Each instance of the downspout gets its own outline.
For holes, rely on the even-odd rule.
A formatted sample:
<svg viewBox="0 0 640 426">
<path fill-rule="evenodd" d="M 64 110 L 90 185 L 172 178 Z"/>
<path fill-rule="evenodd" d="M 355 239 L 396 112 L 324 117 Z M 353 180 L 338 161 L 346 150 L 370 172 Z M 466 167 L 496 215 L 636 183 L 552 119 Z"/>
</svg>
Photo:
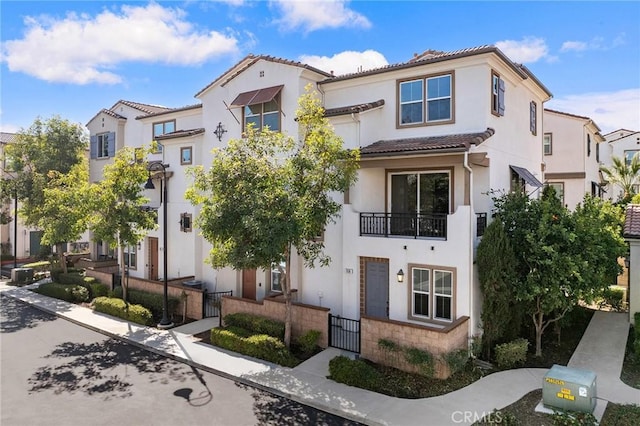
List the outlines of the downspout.
<svg viewBox="0 0 640 426">
<path fill-rule="evenodd" d="M 471 211 L 472 217 L 469 223 L 470 234 L 469 255 L 471 262 L 469 266 L 469 299 L 470 317 L 472 321 L 472 326 L 470 331 L 471 335 L 475 334 L 476 324 L 474 313 L 474 275 L 473 271 L 474 269 L 474 255 L 473 257 L 475 241 L 473 221 L 473 215 L 475 214 L 473 206 L 473 173 L 468 161 L 468 151 L 465 150 L 463 160 L 463 167 L 469 174 L 469 204 Z"/>
</svg>

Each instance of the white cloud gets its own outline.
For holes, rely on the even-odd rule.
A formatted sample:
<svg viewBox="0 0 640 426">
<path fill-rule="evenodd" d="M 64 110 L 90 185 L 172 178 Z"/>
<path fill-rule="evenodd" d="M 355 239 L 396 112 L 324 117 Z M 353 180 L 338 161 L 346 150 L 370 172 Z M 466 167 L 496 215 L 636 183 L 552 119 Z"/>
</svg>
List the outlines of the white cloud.
<svg viewBox="0 0 640 426">
<path fill-rule="evenodd" d="M 587 50 L 588 47 L 587 43 L 578 41 L 565 41 L 562 45 L 560 50 L 562 51 L 560 52 L 571 51 L 583 51 Z"/>
<path fill-rule="evenodd" d="M 335 75 L 342 75 L 370 69 L 377 68 L 388 65 L 388 62 L 382 54 L 373 50 L 367 50 L 362 52 L 350 51 L 345 51 L 334 55 L 330 57 L 326 56 L 307 55 L 303 55 L 299 57 L 300 62 L 307 64 L 327 72 L 333 71 Z"/>
<path fill-rule="evenodd" d="M 144 7 L 124 6 L 117 12 L 106 10 L 94 17 L 69 13 L 63 20 L 49 17 L 29 17 L 25 19 L 26 30 L 23 38 L 4 42 L 2 46 L 2 61 L 7 63 L 10 71 L 25 73 L 46 81 L 80 84 L 97 83 L 113 84 L 121 82 L 123 78 L 113 70 L 122 62 L 164 63 L 174 65 L 187 65 L 200 64 L 217 56 L 236 53 L 238 49 L 236 38 L 214 31 L 200 31 L 187 21 L 185 12 L 176 8 L 166 8 L 154 2 Z"/>
<path fill-rule="evenodd" d="M 603 134 L 622 128 L 633 130 L 640 130 L 640 88 L 636 88 L 610 92 L 600 92 L 571 95 L 561 98 L 553 99 L 545 104 L 546 108 L 588 117 L 594 120 L 597 125 L 601 128 Z"/>
<path fill-rule="evenodd" d="M 549 56 L 549 50 L 544 39 L 532 37 L 526 37 L 519 41 L 513 40 L 505 40 L 496 42 L 495 45 L 513 61 L 517 63 L 533 63 L 538 61 L 541 59 L 554 60 L 554 58 Z"/>
<path fill-rule="evenodd" d="M 348 8 L 349 0 L 326 0 L 320 1 L 298 0 L 272 0 L 271 4 L 277 7 L 282 12 L 282 17 L 275 21 L 282 29 L 287 30 L 301 29 L 306 33 L 325 28 L 355 27 L 367 29 L 371 27 L 371 22 L 364 16 Z"/>
</svg>

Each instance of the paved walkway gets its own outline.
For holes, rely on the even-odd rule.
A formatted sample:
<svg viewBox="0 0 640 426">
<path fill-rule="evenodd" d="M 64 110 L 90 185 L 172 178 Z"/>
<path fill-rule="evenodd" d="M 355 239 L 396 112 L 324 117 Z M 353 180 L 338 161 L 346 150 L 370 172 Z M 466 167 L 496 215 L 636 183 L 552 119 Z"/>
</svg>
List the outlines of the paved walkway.
<svg viewBox="0 0 640 426">
<path fill-rule="evenodd" d="M 207 319 L 166 331 L 140 326 L 95 312 L 89 309 L 33 293 L 26 288 L 9 287 L 0 282 L 0 291 L 9 296 L 109 336 L 118 338 L 153 351 L 249 385 L 264 389 L 310 406 L 370 425 L 430 425 L 471 424 L 485 414 L 513 403 L 532 390 L 541 388 L 546 369 L 516 369 L 492 374 L 462 389 L 437 397 L 413 400 L 395 398 L 348 386 L 326 379 L 329 359 L 344 352 L 330 348 L 292 369 L 275 365 L 197 342 L 191 335 L 216 327 L 219 319 Z M 628 331 L 626 314 L 596 312 L 582 340 L 570 361 L 569 366 L 589 369 L 597 373 L 597 395 L 606 400 L 621 403 L 640 403 L 640 391 L 623 384 L 619 379 Z M 597 414 L 601 415 L 606 404 L 598 404 Z"/>
</svg>

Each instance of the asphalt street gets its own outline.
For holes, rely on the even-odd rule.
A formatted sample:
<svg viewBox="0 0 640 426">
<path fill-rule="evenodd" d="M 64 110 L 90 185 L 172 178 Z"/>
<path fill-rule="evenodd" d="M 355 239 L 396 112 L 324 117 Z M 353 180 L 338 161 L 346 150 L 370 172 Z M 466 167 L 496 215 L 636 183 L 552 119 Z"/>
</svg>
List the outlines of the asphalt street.
<svg viewBox="0 0 640 426">
<path fill-rule="evenodd" d="M 1 426 L 74 425 L 190 425 L 355 425 L 355 423 L 204 371 L 108 337 L 31 307 L 8 297 L 1 297 L 0 352 L 0 422 Z"/>
</svg>

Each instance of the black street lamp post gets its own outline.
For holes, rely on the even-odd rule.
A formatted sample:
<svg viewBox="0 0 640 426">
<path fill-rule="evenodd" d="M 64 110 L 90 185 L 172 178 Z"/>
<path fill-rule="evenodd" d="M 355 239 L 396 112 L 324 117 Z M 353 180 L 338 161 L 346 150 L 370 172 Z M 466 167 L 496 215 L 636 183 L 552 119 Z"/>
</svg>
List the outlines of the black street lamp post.
<svg viewBox="0 0 640 426">
<path fill-rule="evenodd" d="M 168 276 L 167 272 L 168 258 L 167 231 L 167 212 L 168 190 L 166 170 L 169 166 L 168 164 L 164 164 L 161 162 L 151 162 L 148 167 L 149 173 L 149 177 L 145 185 L 145 189 L 155 189 L 155 186 L 152 181 L 151 171 L 162 171 L 162 178 L 161 187 L 163 184 L 162 193 L 163 215 L 163 242 L 164 246 L 163 251 L 163 266 L 164 270 L 163 279 L 163 305 L 162 318 L 157 327 L 167 329 L 173 327 L 173 325 L 168 316 Z"/>
</svg>

